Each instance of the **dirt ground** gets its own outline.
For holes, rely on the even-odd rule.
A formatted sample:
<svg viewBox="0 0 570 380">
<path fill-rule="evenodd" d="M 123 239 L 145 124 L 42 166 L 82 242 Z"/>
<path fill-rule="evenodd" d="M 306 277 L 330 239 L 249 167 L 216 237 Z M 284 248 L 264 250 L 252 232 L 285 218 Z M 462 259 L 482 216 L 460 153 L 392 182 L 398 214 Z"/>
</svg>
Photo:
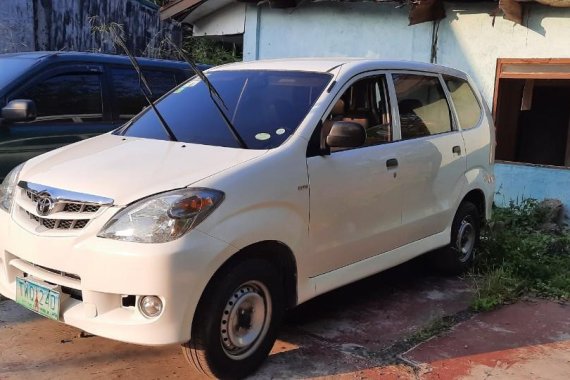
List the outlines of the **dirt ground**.
<svg viewBox="0 0 570 380">
<path fill-rule="evenodd" d="M 414 337 L 443 316 L 462 316 L 473 296 L 466 282 L 458 278 L 444 278 L 432 275 L 420 262 L 413 262 L 322 296 L 290 312 L 279 339 L 266 363 L 252 378 L 263 379 L 337 378 L 346 379 L 567 379 L 570 372 L 570 306 L 553 302 L 535 301 L 508 306 L 493 312 L 473 316 L 469 314 L 450 330 L 417 345 Z M 0 301 L 0 379 L 189 379 L 198 378 L 190 371 L 177 346 L 145 347 L 117 342 L 93 336 L 84 337 L 78 330 L 36 315 L 9 301 Z"/>
</svg>

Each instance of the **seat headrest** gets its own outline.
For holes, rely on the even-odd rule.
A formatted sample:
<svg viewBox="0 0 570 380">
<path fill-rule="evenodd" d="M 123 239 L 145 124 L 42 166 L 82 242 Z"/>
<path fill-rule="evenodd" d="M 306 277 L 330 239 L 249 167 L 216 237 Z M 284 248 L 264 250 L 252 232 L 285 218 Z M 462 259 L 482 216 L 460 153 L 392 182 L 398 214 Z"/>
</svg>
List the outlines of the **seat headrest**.
<svg viewBox="0 0 570 380">
<path fill-rule="evenodd" d="M 341 99 L 339 99 L 335 104 L 331 112 L 331 115 L 335 116 L 344 114 L 345 110 L 345 104 L 343 100 Z"/>
</svg>

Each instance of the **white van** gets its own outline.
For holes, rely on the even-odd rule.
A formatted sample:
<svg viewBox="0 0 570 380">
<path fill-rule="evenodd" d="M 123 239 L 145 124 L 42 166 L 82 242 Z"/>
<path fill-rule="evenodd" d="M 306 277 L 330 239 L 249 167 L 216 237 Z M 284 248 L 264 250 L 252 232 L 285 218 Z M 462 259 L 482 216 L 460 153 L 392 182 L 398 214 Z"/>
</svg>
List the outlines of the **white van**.
<svg viewBox="0 0 570 380">
<path fill-rule="evenodd" d="M 214 105 L 214 95 L 197 76 L 175 89 L 156 103 L 163 121 L 150 107 L 118 130 L 35 157 L 10 172 L 0 188 L 0 293 L 41 314 L 100 336 L 143 345 L 183 344 L 183 352 L 198 371 L 222 378 L 240 378 L 252 372 L 261 364 L 271 350 L 284 311 L 323 293 L 394 266 L 430 251 L 436 264 L 450 272 L 462 272 L 472 261 L 482 222 L 490 217 L 494 188 L 493 162 L 494 130 L 490 114 L 469 77 L 460 71 L 423 63 L 341 59 L 295 59 L 232 64 L 207 70 L 207 76 L 222 98 L 220 110 Z"/>
</svg>

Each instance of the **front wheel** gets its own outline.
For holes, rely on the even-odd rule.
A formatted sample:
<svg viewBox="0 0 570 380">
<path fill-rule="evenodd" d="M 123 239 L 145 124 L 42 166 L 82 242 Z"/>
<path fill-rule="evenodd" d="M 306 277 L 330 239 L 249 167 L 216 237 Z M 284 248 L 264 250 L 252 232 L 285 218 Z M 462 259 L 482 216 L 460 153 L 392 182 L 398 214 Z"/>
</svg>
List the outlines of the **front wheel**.
<svg viewBox="0 0 570 380">
<path fill-rule="evenodd" d="M 472 203 L 468 201 L 464 201 L 459 207 L 457 211 L 452 224 L 450 245 L 432 254 L 432 259 L 435 267 L 446 274 L 455 275 L 463 273 L 472 265 L 480 237 L 480 227 L 481 221 L 478 208 Z"/>
<path fill-rule="evenodd" d="M 277 331 L 284 309 L 281 276 L 271 263 L 257 259 L 239 262 L 236 266 L 227 267 L 217 274 L 208 286 L 197 309 L 192 328 L 192 340 L 183 345 L 183 353 L 192 366 L 199 372 L 209 376 L 226 379 L 245 377 L 257 369 L 266 358 L 275 341 Z"/>
</svg>

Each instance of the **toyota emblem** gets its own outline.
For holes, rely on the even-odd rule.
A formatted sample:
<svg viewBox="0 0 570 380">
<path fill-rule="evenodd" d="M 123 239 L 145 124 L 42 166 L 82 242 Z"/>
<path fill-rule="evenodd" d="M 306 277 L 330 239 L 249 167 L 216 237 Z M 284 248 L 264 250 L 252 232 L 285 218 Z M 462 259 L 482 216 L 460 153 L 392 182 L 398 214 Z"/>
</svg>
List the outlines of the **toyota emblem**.
<svg viewBox="0 0 570 380">
<path fill-rule="evenodd" d="M 37 213 L 41 216 L 45 216 L 49 214 L 52 210 L 54 208 L 55 204 L 54 200 L 52 199 L 49 193 L 47 193 L 43 192 L 43 193 L 38 194 L 38 199 L 37 203 L 36 208 Z"/>
</svg>

